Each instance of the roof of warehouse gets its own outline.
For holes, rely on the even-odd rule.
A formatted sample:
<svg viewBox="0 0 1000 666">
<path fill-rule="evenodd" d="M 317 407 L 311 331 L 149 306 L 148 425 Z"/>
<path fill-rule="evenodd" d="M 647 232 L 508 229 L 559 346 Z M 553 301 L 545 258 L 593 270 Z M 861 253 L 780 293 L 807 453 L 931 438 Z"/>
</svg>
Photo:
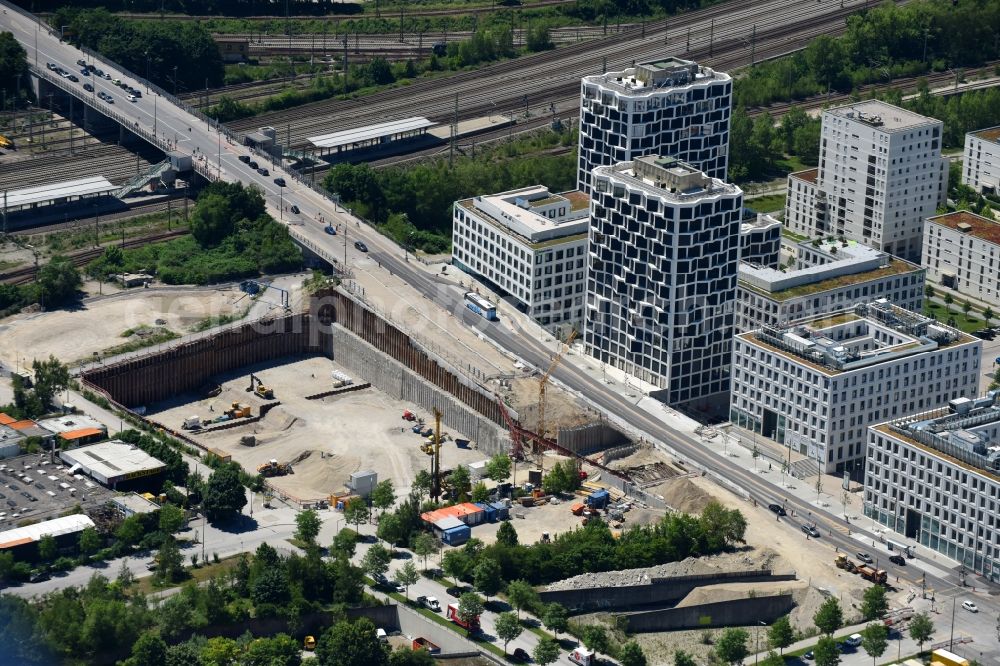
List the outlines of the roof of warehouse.
<svg viewBox="0 0 1000 666">
<path fill-rule="evenodd" d="M 51 201 L 57 198 L 98 194 L 119 189 L 102 176 L 92 176 L 86 178 L 43 185 L 17 190 L 8 191 L 6 199 L 6 206 L 10 208 Z"/>
<path fill-rule="evenodd" d="M 64 433 L 86 429 L 91 429 L 106 430 L 104 424 L 97 420 L 81 414 L 70 414 L 68 415 L 40 420 L 39 425 L 55 433 Z"/>
<path fill-rule="evenodd" d="M 462 527 L 466 527 L 464 523 L 458 518 L 450 515 L 449 517 L 443 518 L 433 523 L 435 527 L 441 530 L 447 530 Z"/>
<path fill-rule="evenodd" d="M 31 525 L 0 532 L 0 549 L 10 548 L 21 544 L 39 540 L 45 535 L 57 536 L 79 532 L 89 527 L 95 527 L 94 522 L 87 516 L 83 514 L 75 514 L 61 517 Z"/>
<path fill-rule="evenodd" d="M 10 416 L 5 413 L 0 412 L 0 425 L 9 425 L 17 422 L 17 419 Z"/>
<path fill-rule="evenodd" d="M 322 148 L 329 148 L 347 145 L 404 132 L 413 131 L 430 127 L 436 124 L 423 117 L 412 117 L 406 119 L 371 125 L 341 131 L 329 134 L 311 137 L 307 138 L 314 146 Z"/>
<path fill-rule="evenodd" d="M 164 463 L 138 448 L 118 440 L 113 440 L 106 442 L 100 443 L 69 450 L 61 453 L 60 457 L 69 464 L 77 464 L 93 473 L 97 473 L 110 478 L 136 472 L 165 467 Z"/>
<path fill-rule="evenodd" d="M 424 513 L 420 516 L 425 521 L 436 524 L 443 519 L 451 517 L 457 517 L 482 512 L 483 509 L 471 503 L 464 503 Z"/>
<path fill-rule="evenodd" d="M 60 438 L 69 441 L 80 439 L 96 435 L 104 435 L 104 430 L 96 428 L 85 428 L 71 431 L 66 431 L 59 433 Z"/>
</svg>

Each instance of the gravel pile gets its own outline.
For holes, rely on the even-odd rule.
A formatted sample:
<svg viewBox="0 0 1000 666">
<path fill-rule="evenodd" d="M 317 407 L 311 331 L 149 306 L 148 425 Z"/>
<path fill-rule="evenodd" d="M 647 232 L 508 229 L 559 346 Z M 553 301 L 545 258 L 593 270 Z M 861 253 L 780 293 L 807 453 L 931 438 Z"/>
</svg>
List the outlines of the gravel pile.
<svg viewBox="0 0 1000 666">
<path fill-rule="evenodd" d="M 649 584 L 656 578 L 715 573 L 723 571 L 739 571 L 774 568 L 777 553 L 766 550 L 757 552 L 730 553 L 700 558 L 688 558 L 679 562 L 669 563 L 651 567 L 598 573 L 587 573 L 550 584 L 545 590 L 556 591 Z"/>
</svg>

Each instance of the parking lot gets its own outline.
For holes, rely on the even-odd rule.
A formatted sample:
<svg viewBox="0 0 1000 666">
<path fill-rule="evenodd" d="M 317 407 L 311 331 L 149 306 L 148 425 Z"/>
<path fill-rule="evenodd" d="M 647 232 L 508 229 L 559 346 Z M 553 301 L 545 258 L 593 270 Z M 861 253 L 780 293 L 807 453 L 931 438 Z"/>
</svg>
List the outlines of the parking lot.
<svg viewBox="0 0 1000 666">
<path fill-rule="evenodd" d="M 78 474 L 70 475 L 69 468 L 56 459 L 55 463 L 50 463 L 48 455 L 31 454 L 0 461 L 0 531 L 14 528 L 24 520 L 40 521 L 57 517 L 79 505 L 85 510 L 105 503 L 114 494 L 92 480 Z"/>
</svg>

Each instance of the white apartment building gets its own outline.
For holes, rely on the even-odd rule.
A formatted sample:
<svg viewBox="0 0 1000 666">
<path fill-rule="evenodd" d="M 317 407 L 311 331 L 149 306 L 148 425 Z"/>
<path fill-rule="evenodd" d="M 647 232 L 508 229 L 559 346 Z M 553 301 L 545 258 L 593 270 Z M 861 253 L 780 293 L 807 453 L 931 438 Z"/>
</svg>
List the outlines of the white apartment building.
<svg viewBox="0 0 1000 666">
<path fill-rule="evenodd" d="M 977 574 L 995 582 L 1000 581 L 1000 414 L 997 391 L 993 391 L 980 399 L 953 399 L 946 408 L 869 427 L 864 494 L 865 515 L 900 534 L 963 564 L 971 574 Z"/>
<path fill-rule="evenodd" d="M 868 426 L 945 405 L 951 400 L 977 394 L 982 341 L 929 319 L 881 300 L 784 328 L 771 327 L 737 335 L 734 343 L 731 418 L 734 423 L 771 439 L 813 460 L 826 472 L 848 472 L 860 479 Z"/>
<path fill-rule="evenodd" d="M 729 384 L 742 201 L 742 190 L 674 159 L 651 156 L 612 166 L 596 167 L 593 176 L 585 344 L 588 354 L 660 389 L 651 394 L 666 402 L 706 410 L 724 408 Z"/>
<path fill-rule="evenodd" d="M 740 228 L 740 261 L 754 265 L 775 268 L 779 265 L 782 241 L 781 230 L 782 226 L 780 221 L 766 214 L 757 214 L 756 218 L 742 221 Z"/>
<path fill-rule="evenodd" d="M 927 218 L 925 227 L 923 261 L 931 280 L 973 298 L 1000 308 L 1000 223 L 967 211 L 959 211 Z"/>
<path fill-rule="evenodd" d="M 804 241 L 794 245 L 794 264 L 783 270 L 751 264 L 745 260 L 739 265 L 737 327 L 738 332 L 747 332 L 767 326 L 785 327 L 792 322 L 848 309 L 855 305 L 883 298 L 896 305 L 915 312 L 921 312 L 924 293 L 925 272 L 921 267 L 853 241 Z"/>
<path fill-rule="evenodd" d="M 919 261 L 924 218 L 933 214 L 946 197 L 948 166 L 940 152 L 943 123 L 877 100 L 872 100 L 828 109 L 823 113 L 819 165 L 815 175 L 809 170 L 789 175 L 785 222 L 790 230 L 810 237 L 831 235 L 856 240 L 870 246 L 913 261 Z"/>
<path fill-rule="evenodd" d="M 1000 194 L 1000 126 L 967 133 L 965 137 L 962 177 L 961 181 L 981 194 Z"/>
<path fill-rule="evenodd" d="M 551 330 L 564 332 L 567 327 L 578 328 L 582 320 L 586 279 L 586 253 L 589 222 L 589 196 L 576 191 L 553 195 L 546 187 L 538 185 L 487 196 L 481 196 L 455 202 L 453 217 L 453 264 L 507 294 L 539 323 Z"/>
<path fill-rule="evenodd" d="M 582 81 L 577 188 L 588 193 L 593 168 L 627 162 L 646 155 L 674 157 L 689 164 L 713 178 L 726 180 L 732 91 L 732 81 L 729 75 L 701 66 L 693 62 L 672 57 L 638 64 L 627 70 L 583 77 Z"/>
</svg>

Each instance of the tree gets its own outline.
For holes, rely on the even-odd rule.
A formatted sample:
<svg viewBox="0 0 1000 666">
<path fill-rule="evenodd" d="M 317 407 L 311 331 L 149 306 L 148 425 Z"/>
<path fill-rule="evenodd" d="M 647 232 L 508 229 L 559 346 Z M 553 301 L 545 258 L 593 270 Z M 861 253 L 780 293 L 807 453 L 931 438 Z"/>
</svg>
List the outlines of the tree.
<svg viewBox="0 0 1000 666">
<path fill-rule="evenodd" d="M 497 543 L 509 547 L 513 547 L 518 545 L 518 535 L 511 521 L 508 520 L 501 523 L 496 534 L 496 539 Z"/>
<path fill-rule="evenodd" d="M 295 519 L 296 523 L 296 528 L 295 537 L 301 541 L 311 545 L 315 544 L 321 528 L 321 521 L 317 512 L 311 508 L 298 512 Z"/>
<path fill-rule="evenodd" d="M 882 656 L 888 646 L 888 628 L 882 623 L 871 623 L 864 628 L 861 633 L 862 637 L 862 646 L 868 655 L 873 658 L 873 665 L 878 658 Z"/>
<path fill-rule="evenodd" d="M 183 575 L 183 557 L 174 538 L 169 536 L 164 539 L 156 557 L 157 568 L 156 569 L 156 578 L 162 583 L 169 584 L 178 582 Z"/>
<path fill-rule="evenodd" d="M 507 587 L 507 597 L 509 602 L 517 611 L 519 620 L 521 610 L 530 609 L 534 607 L 539 601 L 537 592 L 530 583 L 523 579 L 510 582 Z"/>
<path fill-rule="evenodd" d="M 433 484 L 433 480 L 430 474 L 427 470 L 422 469 L 417 472 L 411 485 L 411 489 L 417 490 L 420 495 L 423 496 L 428 494 Z"/>
<path fill-rule="evenodd" d="M 124 666 L 167 666 L 167 645 L 157 633 L 148 632 L 141 635 L 132 647 L 131 656 L 124 662 Z"/>
<path fill-rule="evenodd" d="M 794 640 L 794 631 L 788 616 L 783 616 L 774 622 L 768 630 L 768 642 L 771 648 L 777 648 L 782 654 L 784 649 L 791 645 Z"/>
<path fill-rule="evenodd" d="M 834 639 L 829 636 L 824 636 L 819 639 L 814 649 L 814 663 L 818 666 L 837 666 L 840 661 L 840 654 Z"/>
<path fill-rule="evenodd" d="M 393 651 L 390 655 L 389 662 L 390 666 L 435 666 L 437 662 L 426 649 L 422 648 L 415 650 L 404 646 Z"/>
<path fill-rule="evenodd" d="M 824 601 L 813 617 L 815 626 L 824 634 L 829 636 L 839 629 L 843 626 L 843 616 L 841 608 L 836 598 L 830 597 Z"/>
<path fill-rule="evenodd" d="M 335 624 L 323 634 L 317 644 L 315 653 L 320 666 L 353 666 L 357 665 L 386 666 L 389 662 L 388 652 L 377 637 L 375 625 L 368 618 L 361 618 L 352 623 L 342 620 Z"/>
<path fill-rule="evenodd" d="M 358 533 L 353 530 L 347 529 L 341 529 L 334 537 L 331 546 L 331 550 L 338 554 L 343 556 L 348 559 L 354 556 L 358 539 Z"/>
<path fill-rule="evenodd" d="M 532 655 L 535 662 L 541 666 L 546 666 L 556 661 L 559 657 L 561 650 L 560 645 L 553 639 L 546 637 L 539 640 L 534 649 Z"/>
<path fill-rule="evenodd" d="M 279 606 L 287 603 L 291 596 L 291 589 L 285 568 L 281 566 L 268 566 L 257 574 L 251 585 L 250 596 L 255 606 L 259 608 L 266 605 Z"/>
<path fill-rule="evenodd" d="M 972 305 L 968 300 L 964 300 L 962 304 L 962 309 L 964 314 L 968 317 L 969 313 L 972 309 Z"/>
<path fill-rule="evenodd" d="M 618 658 L 622 666 L 647 666 L 648 661 L 640 645 L 635 640 L 631 640 L 620 646 Z"/>
<path fill-rule="evenodd" d="M 56 254 L 39 271 L 35 285 L 37 301 L 45 308 L 49 308 L 60 305 L 74 298 L 82 282 L 78 269 L 68 258 Z"/>
<path fill-rule="evenodd" d="M 404 532 L 404 526 L 399 516 L 393 513 L 383 513 L 379 518 L 378 526 L 376 530 L 377 536 L 387 543 L 391 550 L 394 545 L 403 539 L 406 535 Z"/>
<path fill-rule="evenodd" d="M 554 632 L 557 638 L 561 632 L 565 632 L 568 628 L 568 612 L 562 604 L 554 602 L 549 604 L 545 607 L 542 619 L 545 627 Z"/>
<path fill-rule="evenodd" d="M 480 481 L 475 484 L 472 489 L 472 494 L 471 498 L 473 502 L 479 503 L 483 503 L 489 500 L 490 491 L 486 484 Z"/>
<path fill-rule="evenodd" d="M 996 318 L 996 314 L 991 307 L 988 307 L 982 312 L 986 327 L 989 327 L 992 319 Z"/>
<path fill-rule="evenodd" d="M 502 573 L 500 565 L 494 558 L 488 557 L 483 557 L 480 562 L 473 571 L 474 584 L 475 588 L 485 596 L 488 601 L 491 596 L 495 596 L 503 584 Z"/>
<path fill-rule="evenodd" d="M 419 573 L 415 565 L 411 560 L 407 560 L 397 572 L 395 577 L 398 582 L 404 586 L 407 600 L 408 598 L 408 588 L 419 580 Z"/>
<path fill-rule="evenodd" d="M 301 646 L 299 642 L 287 634 L 282 633 L 269 638 L 256 638 L 246 647 L 246 651 L 238 663 L 242 666 L 298 666 L 302 663 L 301 654 Z"/>
<path fill-rule="evenodd" d="M 24 87 L 28 86 L 28 75 L 29 71 L 26 52 L 11 32 L 0 32 L 0 87 L 12 94 L 17 89 L 18 81 L 23 79 Z"/>
<path fill-rule="evenodd" d="M 89 527 L 81 532 L 79 539 L 79 547 L 81 554 L 88 557 L 97 552 L 101 548 L 102 541 L 95 528 Z"/>
<path fill-rule="evenodd" d="M 58 552 L 58 547 L 55 539 L 51 534 L 46 534 L 39 540 L 37 548 L 39 558 L 44 562 L 50 562 L 55 559 Z"/>
<path fill-rule="evenodd" d="M 861 611 L 864 621 L 874 620 L 882 617 L 888 609 L 889 605 L 886 595 L 884 587 L 880 585 L 873 585 L 865 590 L 861 606 Z"/>
<path fill-rule="evenodd" d="M 451 497 L 460 501 L 466 501 L 471 483 L 471 479 L 469 471 L 467 467 L 463 465 L 457 465 L 448 478 L 451 485 L 452 493 Z"/>
<path fill-rule="evenodd" d="M 562 464 L 555 464 L 549 473 L 544 476 L 542 484 L 546 494 L 560 494 L 568 490 L 569 480 L 566 474 L 566 470 Z"/>
<path fill-rule="evenodd" d="M 465 592 L 459 597 L 458 610 L 458 617 L 464 622 L 471 625 L 472 623 L 477 621 L 484 611 L 484 606 L 482 601 L 478 595 L 472 592 Z"/>
<path fill-rule="evenodd" d="M 468 573 L 471 563 L 469 556 L 461 550 L 452 550 L 445 553 L 442 562 L 442 567 L 445 573 L 449 575 L 454 581 L 456 586 L 458 586 L 461 578 L 464 578 Z"/>
<path fill-rule="evenodd" d="M 144 532 L 144 527 L 141 515 L 133 515 L 124 519 L 115 532 L 115 538 L 126 546 L 133 546 L 138 543 L 142 539 Z"/>
<path fill-rule="evenodd" d="M 509 612 L 505 612 L 498 615 L 495 625 L 498 638 L 503 641 L 505 656 L 509 642 L 517 638 L 522 632 L 522 628 L 515 613 Z"/>
<path fill-rule="evenodd" d="M 373 577 L 380 575 L 384 575 L 388 569 L 391 558 L 390 552 L 380 544 L 374 543 L 365 554 L 362 560 L 361 566 L 364 571 Z"/>
<path fill-rule="evenodd" d="M 583 627 L 581 635 L 581 639 L 585 646 L 597 653 L 607 653 L 610 644 L 607 631 L 604 626 L 596 624 L 590 624 Z"/>
<path fill-rule="evenodd" d="M 923 644 L 930 639 L 934 631 L 934 626 L 932 621 L 926 612 L 916 614 L 910 619 L 909 633 L 912 640 L 916 641 L 921 652 Z"/>
<path fill-rule="evenodd" d="M 363 499 L 356 497 L 348 501 L 344 509 L 344 518 L 349 524 L 353 524 L 359 527 L 362 522 L 366 523 L 369 519 L 370 512 L 366 503 Z"/>
<path fill-rule="evenodd" d="M 512 467 L 512 462 L 509 456 L 504 453 L 499 453 L 492 457 L 487 464 L 485 469 L 487 478 L 498 483 L 505 482 L 510 475 Z"/>
<path fill-rule="evenodd" d="M 116 582 L 120 589 L 128 591 L 135 582 L 135 575 L 128 566 L 127 560 L 123 559 L 116 578 Z"/>
<path fill-rule="evenodd" d="M 936 294 L 934 287 L 930 284 L 925 285 L 925 294 L 928 299 L 933 298 Z"/>
<path fill-rule="evenodd" d="M 945 293 L 944 301 L 946 305 L 948 310 L 950 311 L 950 306 L 954 303 L 954 299 L 950 292 Z"/>
<path fill-rule="evenodd" d="M 372 491 L 370 499 L 373 506 L 383 512 L 394 504 L 396 499 L 393 484 L 391 479 L 387 479 L 378 482 Z"/>
<path fill-rule="evenodd" d="M 241 483 L 238 466 L 233 463 L 228 463 L 216 469 L 209 478 L 203 500 L 202 507 L 208 520 L 213 523 L 231 520 L 241 513 L 247 502 L 245 490 Z"/>
<path fill-rule="evenodd" d="M 552 49 L 554 45 L 551 39 L 549 27 L 547 23 L 538 21 L 531 27 L 527 36 L 526 45 L 529 51 L 536 52 Z"/>
<path fill-rule="evenodd" d="M 430 534 L 426 532 L 421 532 L 413 538 L 411 548 L 416 556 L 423 558 L 424 569 L 426 570 L 427 566 L 427 557 L 437 551 L 439 542 Z"/>
<path fill-rule="evenodd" d="M 692 656 L 683 650 L 676 650 L 674 654 L 674 666 L 696 666 L 696 663 Z"/>
<path fill-rule="evenodd" d="M 173 534 L 179 531 L 183 527 L 186 517 L 184 510 L 170 503 L 166 503 L 160 507 L 158 514 L 158 526 L 160 531 L 165 535 Z"/>
<path fill-rule="evenodd" d="M 749 653 L 747 646 L 749 635 L 745 630 L 737 628 L 726 628 L 716 642 L 714 648 L 714 652 L 720 660 L 726 663 L 735 664 L 741 662 Z"/>
<path fill-rule="evenodd" d="M 735 509 L 731 510 L 727 509 L 718 502 L 712 501 L 707 504 L 700 514 L 699 520 L 706 538 L 706 546 L 712 552 L 716 552 L 736 543 L 743 543 L 747 524 L 745 518 L 739 510 Z"/>
</svg>

